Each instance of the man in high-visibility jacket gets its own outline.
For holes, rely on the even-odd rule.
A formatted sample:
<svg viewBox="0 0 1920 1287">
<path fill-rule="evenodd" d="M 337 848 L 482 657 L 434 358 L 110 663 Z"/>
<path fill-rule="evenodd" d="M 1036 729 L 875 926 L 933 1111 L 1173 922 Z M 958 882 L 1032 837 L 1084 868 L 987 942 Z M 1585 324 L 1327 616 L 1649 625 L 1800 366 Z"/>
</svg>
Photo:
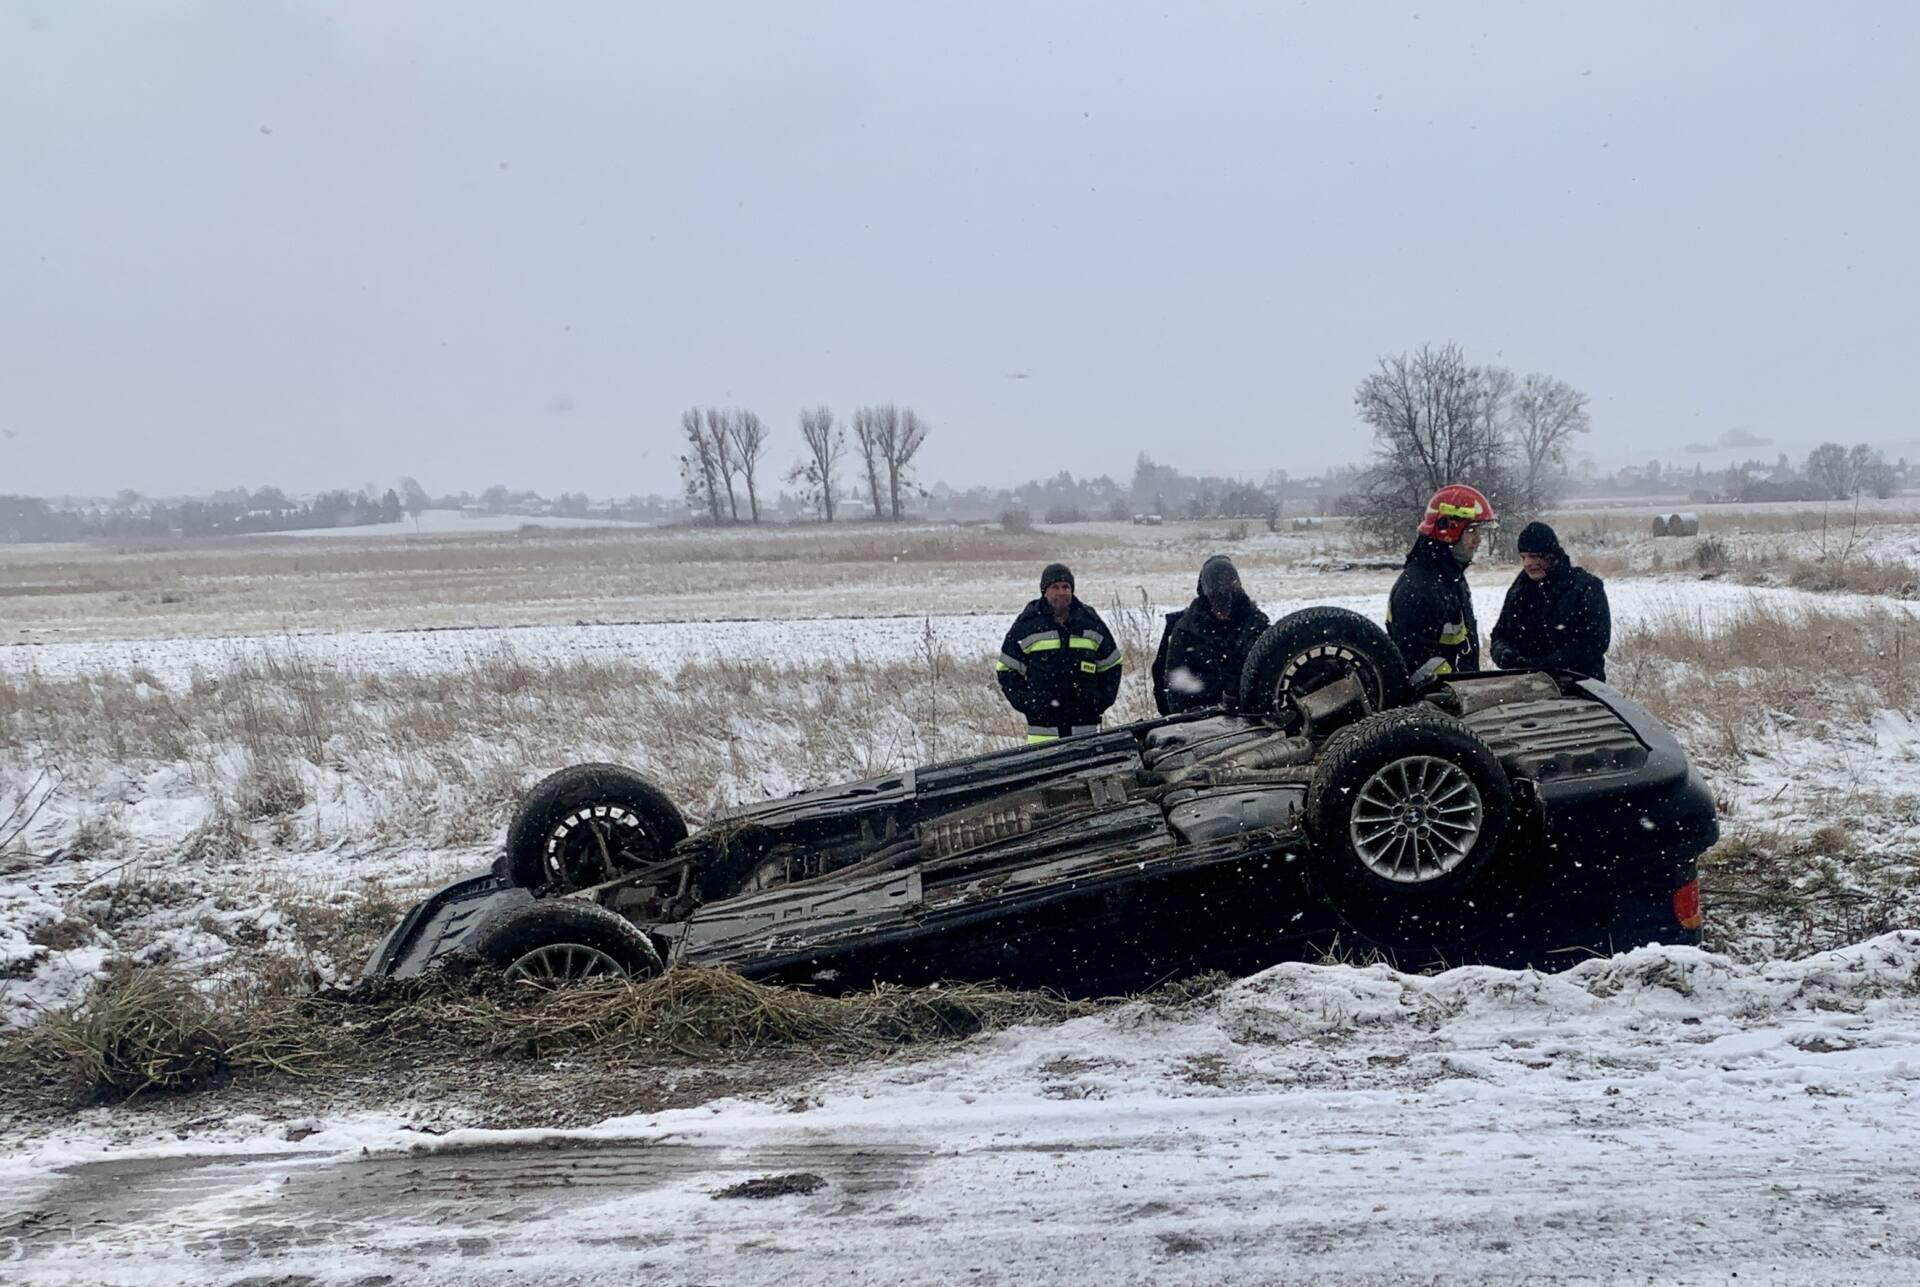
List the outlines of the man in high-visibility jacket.
<svg viewBox="0 0 1920 1287">
<path fill-rule="evenodd" d="M 1459 483 L 1440 488 L 1430 500 L 1404 568 L 1391 591 L 1386 629 L 1415 677 L 1479 670 L 1479 639 L 1466 571 L 1480 544 L 1482 529 L 1496 521 L 1491 503 L 1476 489 Z"/>
<path fill-rule="evenodd" d="M 1094 731 L 1119 692 L 1122 659 L 1109 628 L 1096 612 L 1076 598 L 1073 572 L 1063 563 L 1051 563 L 1040 578 L 1041 597 L 1030 602 L 1010 627 L 995 665 L 996 678 L 1010 705 L 1025 717 L 1028 744 L 1037 744 Z"/>
</svg>

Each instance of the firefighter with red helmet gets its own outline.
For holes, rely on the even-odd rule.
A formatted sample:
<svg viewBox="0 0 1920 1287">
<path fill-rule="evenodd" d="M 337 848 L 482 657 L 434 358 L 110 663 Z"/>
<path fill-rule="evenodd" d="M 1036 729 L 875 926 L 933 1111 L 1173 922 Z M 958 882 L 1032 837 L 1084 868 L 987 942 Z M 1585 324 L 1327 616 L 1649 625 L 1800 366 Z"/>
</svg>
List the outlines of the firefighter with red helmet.
<svg viewBox="0 0 1920 1287">
<path fill-rule="evenodd" d="M 1386 630 L 1400 650 L 1409 669 L 1415 676 L 1477 671 L 1479 667 L 1479 639 L 1466 571 L 1478 548 L 1483 529 L 1495 521 L 1494 509 L 1482 492 L 1460 483 L 1441 487 L 1430 500 L 1404 567 L 1390 594 Z"/>
</svg>

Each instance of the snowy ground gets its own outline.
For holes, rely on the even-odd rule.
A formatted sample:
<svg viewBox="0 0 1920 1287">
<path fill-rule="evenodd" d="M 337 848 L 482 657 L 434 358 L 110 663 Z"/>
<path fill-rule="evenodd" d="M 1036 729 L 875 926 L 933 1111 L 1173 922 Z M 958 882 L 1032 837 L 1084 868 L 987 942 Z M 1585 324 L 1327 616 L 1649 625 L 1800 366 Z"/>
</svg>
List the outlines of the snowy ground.
<svg viewBox="0 0 1920 1287">
<path fill-rule="evenodd" d="M 469 514 L 455 509 L 428 509 L 399 523 L 302 529 L 279 532 L 277 536 L 304 539 L 392 539 L 396 536 L 437 536 L 519 532 L 524 529 L 577 530 L 585 531 L 647 528 L 653 525 L 643 522 L 557 516 L 532 516 L 509 514 Z"/>
<path fill-rule="evenodd" d="M 99 1108 L 0 1142 L 0 1276 L 33 1282 L 366 1281 L 582 1280 L 757 1281 L 1268 1280 L 1907 1281 L 1920 1243 L 1920 1170 L 1905 1143 L 1920 1126 L 1920 934 L 1900 933 L 1795 963 L 1808 938 L 1766 902 L 1707 911 L 1739 929 L 1729 956 L 1656 949 L 1549 978 L 1475 969 L 1425 979 L 1344 967 L 1280 967 L 1178 1014 L 1145 1007 L 977 1040 L 939 1058 L 798 1077 L 790 1094 L 612 1122 L 556 1143 L 474 1128 L 405 1150 L 446 1123 L 393 1087 L 368 1091 L 373 1108 L 308 1119 L 297 1099 L 276 1115 L 147 1118 Z M 92 683 L 108 702 L 202 704 L 241 670 L 451 677 L 509 656 L 534 671 L 602 659 L 660 673 L 717 662 L 913 664 L 932 645 L 963 664 L 988 656 L 1026 587 L 1024 546 L 984 563 L 904 545 L 902 561 L 830 553 L 735 564 L 699 541 L 694 564 L 609 571 L 588 535 L 577 545 L 491 547 L 513 574 L 466 566 L 443 600 L 405 612 L 405 587 L 379 592 L 387 551 L 325 557 L 264 572 L 223 550 L 176 568 L 165 554 L 0 561 L 18 647 L 0 648 L 0 696 Z M 324 729 L 306 805 L 248 833 L 243 851 L 187 852 L 217 816 L 225 764 L 56 756 L 52 739 L 9 746 L 0 816 L 33 799 L 41 769 L 64 775 L 0 865 L 0 1008 L 12 1024 L 76 999 L 113 954 L 177 966 L 213 985 L 302 949 L 303 916 L 384 909 L 490 857 L 496 834 L 425 842 L 402 821 L 432 804 L 405 766 L 375 773 Z M 1909 710 L 1834 710 L 1817 719 L 1770 716 L 1735 744 L 1708 726 L 1678 730 L 1714 786 L 1725 823 L 1900 923 L 1920 877 L 1920 729 Z M 1715 632 L 1757 602 L 1790 613 L 1915 613 L 1913 601 L 1746 586 L 1672 572 L 1610 579 L 1617 631 L 1675 619 Z M 1330 601 L 1378 616 L 1393 571 L 1347 557 L 1322 534 L 1254 533 L 1232 548 L 1269 613 Z M 1114 528 L 1078 533 L 1082 584 L 1131 585 L 1157 608 L 1177 606 L 1219 531 Z M 729 782 L 782 789 L 754 760 L 785 744 L 745 720 L 729 742 Z M 764 1201 L 712 1197 L 741 1179 L 816 1174 L 825 1186 Z M 602 624 L 621 615 L 581 588 L 616 574 L 636 624 Z M 1912 559 L 1920 529 L 1888 521 L 1875 536 L 1888 557 Z M 1646 563 L 1649 538 L 1595 528 L 1595 545 Z M 1482 631 L 1492 626 L 1507 573 L 1479 573 Z M 436 772 L 468 771 L 488 748 L 460 745 Z M 415 563 L 486 558 L 437 548 L 399 552 Z M 1751 542 L 1813 539 L 1757 519 Z M 527 598 L 544 561 L 555 565 L 553 594 Z"/>
<path fill-rule="evenodd" d="M 1017 605 L 990 613 L 715 619 L 615 624 L 323 632 L 195 638 L 76 640 L 0 649 L 0 677 L 36 674 L 58 678 L 98 673 L 147 674 L 171 689 L 190 685 L 196 672 L 215 675 L 237 662 L 306 660 L 324 668 L 388 669 L 413 673 L 458 672 L 506 647 L 530 666 L 577 658 L 618 658 L 670 673 L 689 663 L 725 658 L 775 664 L 838 656 L 884 662 L 909 660 L 923 654 L 930 638 L 962 660 L 991 659 Z M 1920 616 L 1920 603 L 1848 594 L 1812 594 L 1795 590 L 1673 576 L 1619 580 L 1607 586 L 1616 629 L 1636 622 L 1677 618 L 1714 627 L 1753 602 L 1775 605 L 1791 612 L 1814 605 L 1831 612 L 1857 611 L 1874 604 Z M 1261 589 L 1261 605 L 1273 619 L 1303 607 L 1337 605 L 1379 618 L 1394 574 L 1377 569 L 1327 574 L 1314 571 L 1275 573 Z M 1483 636 L 1497 619 L 1508 581 L 1483 579 L 1473 593 Z M 1157 613 L 1185 606 L 1186 599 L 1162 598 L 1152 605 Z"/>
<path fill-rule="evenodd" d="M 1903 933 L 1798 963 L 1743 968 L 1692 949 L 1648 949 L 1551 977 L 1472 968 L 1425 979 L 1374 967 L 1283 965 L 1177 1011 L 1137 1005 L 1055 1027 L 1010 1030 L 935 1059 L 811 1079 L 778 1103 L 727 1101 L 565 1133 L 459 1131 L 423 1142 L 403 1117 L 226 1123 L 193 1142 L 103 1149 L 85 1122 L 1 1160 L 0 1251 L 16 1281 L 41 1283 L 296 1282 L 664 1281 L 729 1283 L 1383 1281 L 1910 1283 L 1920 1248 L 1920 1167 L 1909 1144 L 1920 1117 L 1920 933 Z M 729 1196 L 758 1180 L 777 1196 Z"/>
<path fill-rule="evenodd" d="M 0 856 L 0 1024 L 31 1023 L 44 1009 L 73 1003 L 113 956 L 183 968 L 213 984 L 276 962 L 338 980 L 359 964 L 314 951 L 305 921 L 331 922 L 365 901 L 395 910 L 441 882 L 488 865 L 503 817 L 467 818 L 464 800 L 502 799 L 563 762 L 654 754 L 642 729 L 627 728 L 609 743 L 537 742 L 512 727 L 437 748 L 458 762 L 447 767 L 401 762 L 369 717 L 364 728 L 339 728 L 295 775 L 300 795 L 292 811 L 247 827 L 235 821 L 257 753 L 243 743 L 191 743 L 206 762 L 93 758 L 44 746 L 17 760 L 0 794 L 0 817 L 27 816 L 14 857 Z M 728 659 L 760 666 L 834 665 L 837 659 L 915 665 L 932 641 L 964 674 L 985 666 L 1000 642 L 1004 616 L 961 616 L 341 633 L 258 638 L 79 641 L 0 650 L 0 680 L 86 683 L 94 676 L 135 677 L 134 685 L 107 694 L 121 717 L 167 719 L 137 708 L 167 702 L 191 705 L 234 683 L 235 670 L 351 677 L 442 676 L 456 682 L 505 656 L 534 673 L 583 661 L 626 663 L 667 678 L 689 665 Z M 1838 816 L 1859 823 L 1865 861 L 1875 843 L 1920 853 L 1920 817 L 1913 813 L 1920 735 L 1907 715 L 1890 711 L 1861 723 L 1778 725 L 1730 758 L 1697 744 L 1730 821 L 1810 834 Z M 1756 601 L 1786 612 L 1867 610 L 1867 598 L 1671 579 L 1629 579 L 1610 587 L 1617 631 L 1678 618 L 1712 631 Z M 727 798 L 762 798 L 809 784 L 763 759 L 783 754 L 783 732 L 750 720 L 723 738 L 722 782 L 698 784 Z M 1274 614 L 1326 601 L 1377 614 L 1391 574 L 1373 570 L 1368 591 L 1329 596 L 1300 592 L 1320 580 L 1312 571 L 1284 581 L 1266 600 Z M 915 742 L 903 742 L 880 759 L 848 766 L 842 777 L 889 770 L 916 759 Z M 1498 586 L 1476 592 L 1484 622 L 1498 614 Z M 671 753 L 658 751 L 647 772 L 684 768 Z M 480 784 L 449 793 L 445 773 L 480 778 Z M 506 715 L 544 729 L 538 708 Z M 1794 944 L 1767 924 L 1768 943 Z M 961 740 L 947 754 L 986 748 Z"/>
</svg>

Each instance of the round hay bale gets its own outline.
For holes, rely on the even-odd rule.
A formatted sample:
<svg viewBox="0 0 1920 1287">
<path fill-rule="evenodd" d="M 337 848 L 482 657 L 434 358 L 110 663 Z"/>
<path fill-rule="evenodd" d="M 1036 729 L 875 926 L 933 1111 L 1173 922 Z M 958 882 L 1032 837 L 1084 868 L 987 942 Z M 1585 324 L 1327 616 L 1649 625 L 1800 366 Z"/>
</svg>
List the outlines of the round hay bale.
<svg viewBox="0 0 1920 1287">
<path fill-rule="evenodd" d="M 1652 521 L 1651 534 L 1657 538 L 1668 534 L 1667 518 L 1660 516 L 1655 516 Z"/>
<path fill-rule="evenodd" d="M 1670 514 L 1666 521 L 1666 534 L 1670 536 L 1697 536 L 1700 526 L 1697 514 L 1690 512 Z"/>
</svg>

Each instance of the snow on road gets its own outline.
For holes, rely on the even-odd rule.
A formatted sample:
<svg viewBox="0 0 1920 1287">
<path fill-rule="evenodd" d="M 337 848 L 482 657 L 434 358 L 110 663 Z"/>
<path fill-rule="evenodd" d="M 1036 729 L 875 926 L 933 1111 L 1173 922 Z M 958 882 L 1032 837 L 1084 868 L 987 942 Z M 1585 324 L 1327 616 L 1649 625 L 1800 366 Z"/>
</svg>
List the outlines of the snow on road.
<svg viewBox="0 0 1920 1287">
<path fill-rule="evenodd" d="M 1132 1005 L 1057 1027 L 1011 1030 L 923 1062 L 874 1066 L 797 1083 L 792 1103 L 722 1102 L 558 1135 L 461 1131 L 423 1146 L 393 1118 L 313 1122 L 298 1143 L 258 1122 L 229 1124 L 201 1143 L 105 1148 L 81 1126 L 0 1155 L 0 1256 L 9 1281 L 52 1284 L 253 1281 L 562 1282 L 647 1281 L 751 1283 L 1379 1281 L 1911 1283 L 1920 1252 L 1920 932 L 1903 932 L 1795 963 L 1743 968 L 1690 948 L 1650 948 L 1551 977 L 1470 967 L 1428 978 L 1372 968 L 1281 965 L 1180 1010 Z M 759 1200 L 722 1196 L 739 1182 L 783 1176 L 789 1193 Z"/>
</svg>

